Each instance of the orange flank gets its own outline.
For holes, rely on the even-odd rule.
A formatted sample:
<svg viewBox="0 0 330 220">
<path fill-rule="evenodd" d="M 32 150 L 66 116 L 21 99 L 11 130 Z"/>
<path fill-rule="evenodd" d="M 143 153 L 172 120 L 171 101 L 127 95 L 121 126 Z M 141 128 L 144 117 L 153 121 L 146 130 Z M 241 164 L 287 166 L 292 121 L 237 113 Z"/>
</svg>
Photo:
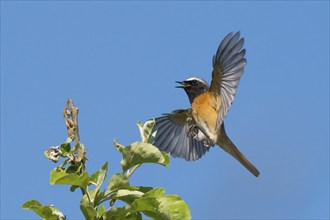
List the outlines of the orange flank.
<svg viewBox="0 0 330 220">
<path fill-rule="evenodd" d="M 194 118 L 198 125 L 202 126 L 204 130 L 208 133 L 210 132 L 211 134 L 207 134 L 213 139 L 212 136 L 217 134 L 218 133 L 214 131 L 216 123 L 218 114 L 216 108 L 213 95 L 209 92 L 207 92 L 202 94 L 195 98 L 192 104 L 192 114 Z M 203 126 L 203 125 L 207 125 L 207 128 Z"/>
</svg>

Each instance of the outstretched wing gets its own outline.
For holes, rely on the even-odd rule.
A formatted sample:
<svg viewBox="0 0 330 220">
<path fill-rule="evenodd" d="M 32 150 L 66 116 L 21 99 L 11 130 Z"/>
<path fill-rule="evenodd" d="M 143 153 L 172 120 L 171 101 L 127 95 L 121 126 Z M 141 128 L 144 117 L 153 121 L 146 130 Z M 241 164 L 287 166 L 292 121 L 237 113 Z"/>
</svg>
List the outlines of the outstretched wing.
<svg viewBox="0 0 330 220">
<path fill-rule="evenodd" d="M 229 33 L 223 40 L 219 46 L 217 51 L 213 58 L 213 65 L 212 80 L 209 92 L 210 91 L 218 98 L 219 106 L 219 111 L 217 119 L 216 128 L 218 131 L 228 111 L 231 106 L 235 96 L 236 90 L 238 86 L 240 79 L 244 71 L 244 67 L 246 63 L 246 59 L 244 57 L 246 52 L 245 49 L 242 49 L 244 42 L 244 38 L 240 38 L 240 32 L 234 33 Z"/>
<path fill-rule="evenodd" d="M 186 110 L 177 110 L 163 116 L 155 119 L 156 123 L 153 130 L 157 130 L 156 136 L 154 140 L 153 144 L 161 150 L 169 153 L 173 156 L 183 158 L 188 161 L 192 161 L 197 160 L 203 156 L 209 149 L 211 147 L 205 147 L 203 142 L 194 139 L 191 135 L 187 135 L 190 126 L 193 122 L 191 112 L 191 108 Z"/>
</svg>

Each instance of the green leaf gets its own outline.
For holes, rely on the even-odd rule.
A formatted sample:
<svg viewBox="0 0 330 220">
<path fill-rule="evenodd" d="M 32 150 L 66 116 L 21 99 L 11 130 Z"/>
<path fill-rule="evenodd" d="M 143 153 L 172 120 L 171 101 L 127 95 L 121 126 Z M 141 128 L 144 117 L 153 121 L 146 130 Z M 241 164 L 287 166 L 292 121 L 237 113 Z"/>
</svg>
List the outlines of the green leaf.
<svg viewBox="0 0 330 220">
<path fill-rule="evenodd" d="M 140 134 L 142 141 L 143 142 L 147 143 L 151 143 L 153 140 L 156 134 L 155 131 L 153 134 L 152 131 L 155 124 L 155 120 L 154 119 L 152 120 L 147 121 L 143 124 L 140 122 L 137 123 L 140 133 Z"/>
<path fill-rule="evenodd" d="M 94 206 L 88 205 L 80 205 L 80 208 L 82 212 L 85 217 L 85 219 L 92 220 L 96 220 L 97 218 L 97 213 L 93 207 Z"/>
<path fill-rule="evenodd" d="M 117 151 L 118 149 L 121 153 L 122 151 L 125 147 L 122 145 L 118 143 L 117 142 L 115 138 L 114 140 L 114 145 L 117 149 Z"/>
<path fill-rule="evenodd" d="M 106 210 L 104 206 L 103 205 L 99 207 L 97 211 L 97 217 L 100 218 L 101 218 L 103 214 L 104 214 Z"/>
<path fill-rule="evenodd" d="M 91 184 L 95 186 L 97 185 L 97 183 L 99 175 L 99 171 L 96 171 L 96 172 L 91 175 L 90 174 L 89 185 L 91 185 Z"/>
<path fill-rule="evenodd" d="M 91 200 L 91 203 L 94 204 L 95 197 L 96 197 L 98 192 L 100 192 L 96 189 L 90 189 L 92 190 L 88 190 L 89 196 Z"/>
<path fill-rule="evenodd" d="M 93 206 L 90 203 L 88 198 L 86 194 L 85 194 L 82 199 L 80 203 L 80 208 L 82 212 L 85 217 L 85 219 L 92 220 L 96 220 L 97 218 L 97 213 Z"/>
<path fill-rule="evenodd" d="M 90 189 L 92 190 L 88 190 L 89 198 L 90 196 L 91 203 L 94 207 L 98 206 L 100 201 L 104 198 L 105 192 L 106 191 L 101 191 L 98 189 Z"/>
<path fill-rule="evenodd" d="M 108 191 L 107 193 L 112 193 L 110 197 L 110 206 L 112 206 L 116 199 L 122 200 L 128 204 L 130 204 L 135 200 L 133 199 L 139 198 L 145 193 L 153 189 L 152 187 L 136 186 L 126 186 L 126 189 L 119 189 L 117 188 L 112 191 Z"/>
<path fill-rule="evenodd" d="M 66 173 L 70 174 L 71 173 L 76 173 L 80 171 L 82 166 L 82 165 L 80 162 L 79 164 L 73 165 L 68 166 L 66 169 Z"/>
<path fill-rule="evenodd" d="M 100 189 L 101 186 L 106 176 L 106 174 L 108 170 L 108 162 L 107 162 L 99 169 L 101 170 L 99 170 L 90 176 L 90 183 L 96 186 L 96 189 Z"/>
<path fill-rule="evenodd" d="M 70 142 L 66 143 L 64 143 L 60 145 L 60 150 L 63 157 L 64 155 L 64 157 L 68 155 L 70 153 L 71 149 Z"/>
<path fill-rule="evenodd" d="M 99 173 L 96 185 L 96 189 L 100 189 L 101 186 L 103 182 L 106 177 L 106 176 L 108 169 L 108 162 L 106 162 L 101 168 L 99 171 Z"/>
<path fill-rule="evenodd" d="M 142 218 L 141 214 L 139 212 L 135 212 L 131 213 L 130 210 L 130 206 L 125 206 L 123 207 L 112 207 L 105 212 L 103 216 L 103 219 L 106 220 L 124 220 L 122 219 L 129 220 L 141 220 Z"/>
<path fill-rule="evenodd" d="M 60 169 L 56 168 L 52 170 L 50 174 L 50 183 L 51 185 L 58 184 L 62 184 L 78 186 L 84 189 L 86 189 L 88 185 L 89 179 L 88 173 L 87 172 L 83 172 L 83 173 L 79 175 L 75 173 L 70 173 L 68 174 L 65 169 Z"/>
<path fill-rule="evenodd" d="M 146 215 L 152 218 L 157 219 L 172 220 L 191 219 L 190 211 L 188 206 L 179 196 L 175 195 L 164 195 L 164 189 L 158 188 L 145 193 L 141 198 L 135 200 L 131 205 L 131 212 L 142 212 Z"/>
<path fill-rule="evenodd" d="M 65 217 L 62 212 L 61 212 L 56 208 L 52 206 L 43 206 L 39 201 L 35 200 L 29 200 L 22 205 L 21 208 L 31 210 L 33 211 L 41 217 L 48 220 L 64 220 L 65 218 Z"/>
<path fill-rule="evenodd" d="M 136 190 L 144 193 L 148 192 L 153 189 L 152 187 L 138 186 L 131 186 L 126 189 L 132 190 Z"/>
<path fill-rule="evenodd" d="M 58 209 L 52 206 L 50 206 L 50 207 L 52 211 L 52 215 L 55 215 L 57 218 L 54 219 L 65 220 L 66 218 L 66 216 Z"/>
<path fill-rule="evenodd" d="M 99 205 L 101 200 L 104 199 L 105 191 L 104 190 L 102 191 L 98 190 L 98 192 L 95 197 L 94 200 L 94 205 L 97 206 Z"/>
<path fill-rule="evenodd" d="M 73 153 L 77 153 L 76 160 L 78 162 L 80 162 L 85 159 L 86 149 L 82 143 L 76 143 L 74 148 L 70 151 Z"/>
<path fill-rule="evenodd" d="M 123 156 L 121 163 L 122 168 L 125 173 L 129 168 L 130 168 L 136 165 L 144 163 L 157 163 L 166 166 L 168 166 L 169 162 L 169 155 L 166 153 L 162 152 L 156 147 L 149 143 L 137 142 L 134 143 L 124 148 L 121 152 Z"/>
<path fill-rule="evenodd" d="M 107 192 L 112 192 L 119 189 L 125 189 L 130 186 L 128 179 L 126 175 L 119 173 L 117 173 L 110 177 L 108 184 L 108 188 Z"/>
<path fill-rule="evenodd" d="M 127 203 L 127 204 L 131 204 L 135 199 L 139 198 L 144 195 L 144 193 L 140 191 L 136 190 L 133 190 L 121 189 L 112 194 L 110 198 L 113 199 L 118 199 Z"/>
<path fill-rule="evenodd" d="M 24 209 L 29 209 L 34 206 L 42 206 L 42 204 L 37 200 L 34 199 L 32 200 L 27 201 L 20 207 Z"/>
<path fill-rule="evenodd" d="M 71 192 L 73 192 L 78 188 L 80 187 L 78 186 L 71 186 L 70 189 Z"/>
</svg>

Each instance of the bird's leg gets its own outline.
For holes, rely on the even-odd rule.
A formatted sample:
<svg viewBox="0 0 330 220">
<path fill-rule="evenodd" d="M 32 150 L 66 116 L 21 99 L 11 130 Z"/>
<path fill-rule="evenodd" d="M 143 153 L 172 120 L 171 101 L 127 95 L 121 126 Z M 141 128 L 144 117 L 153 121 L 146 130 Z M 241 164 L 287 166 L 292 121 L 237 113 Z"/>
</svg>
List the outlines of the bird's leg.
<svg viewBox="0 0 330 220">
<path fill-rule="evenodd" d="M 209 147 L 214 144 L 211 139 L 203 139 L 203 144 L 207 147 Z"/>
<path fill-rule="evenodd" d="M 189 128 L 187 134 L 187 136 L 191 136 L 190 135 L 195 139 L 201 141 L 203 141 L 203 144 L 207 147 L 208 147 L 214 144 L 210 137 L 201 129 L 195 124 L 191 124 Z M 199 132 L 202 132 L 202 135 L 199 135 Z"/>
<path fill-rule="evenodd" d="M 192 124 L 189 128 L 187 134 L 187 136 L 191 136 L 195 139 L 198 139 L 198 134 L 199 130 L 200 130 L 196 124 Z"/>
</svg>

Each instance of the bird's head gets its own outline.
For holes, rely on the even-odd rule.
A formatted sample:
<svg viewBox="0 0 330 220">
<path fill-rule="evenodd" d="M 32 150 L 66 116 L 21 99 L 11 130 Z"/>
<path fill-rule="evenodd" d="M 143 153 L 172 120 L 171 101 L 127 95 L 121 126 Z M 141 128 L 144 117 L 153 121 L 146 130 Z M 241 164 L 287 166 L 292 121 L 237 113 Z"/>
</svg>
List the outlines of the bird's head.
<svg viewBox="0 0 330 220">
<path fill-rule="evenodd" d="M 207 82 L 201 78 L 193 77 L 194 78 L 190 78 L 183 81 L 177 81 L 175 82 L 181 84 L 180 86 L 176 86 L 176 88 L 183 88 L 188 96 L 191 104 L 195 98 L 203 93 L 207 92 L 209 88 L 209 86 Z"/>
</svg>

